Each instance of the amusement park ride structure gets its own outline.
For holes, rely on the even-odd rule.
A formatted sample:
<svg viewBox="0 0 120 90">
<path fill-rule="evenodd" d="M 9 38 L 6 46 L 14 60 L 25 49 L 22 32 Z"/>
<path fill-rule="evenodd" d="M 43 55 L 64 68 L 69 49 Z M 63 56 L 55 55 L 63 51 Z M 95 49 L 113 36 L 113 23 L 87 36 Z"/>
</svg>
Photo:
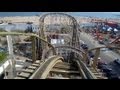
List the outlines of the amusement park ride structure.
<svg viewBox="0 0 120 90">
<path fill-rule="evenodd" d="M 75 18 L 67 14 L 63 13 L 49 13 L 42 15 L 39 20 L 39 29 L 38 33 L 35 34 L 31 33 L 26 33 L 6 32 L 1 32 L 0 35 L 20 35 L 31 36 L 32 38 L 32 62 L 31 66 L 27 67 L 27 68 L 22 70 L 22 72 L 17 75 L 16 75 L 15 79 L 105 79 L 102 72 L 97 68 L 97 60 L 99 56 L 101 48 L 115 48 L 120 49 L 120 48 L 117 47 L 100 47 L 89 50 L 83 50 L 80 46 L 80 39 L 79 34 L 80 36 L 79 26 Z M 51 30 L 47 23 L 45 21 L 47 17 L 49 17 L 54 18 L 54 19 L 59 27 L 60 28 L 55 28 Z M 93 66 L 89 67 L 87 65 L 87 61 L 89 60 L 88 56 L 88 52 L 94 50 L 95 50 L 95 56 L 93 62 Z M 52 26 L 52 27 L 56 27 L 56 24 L 51 22 L 52 18 L 49 22 Z M 53 41 L 54 41 L 54 43 L 50 43 Z M 59 21 L 59 23 L 56 22 Z"/>
</svg>

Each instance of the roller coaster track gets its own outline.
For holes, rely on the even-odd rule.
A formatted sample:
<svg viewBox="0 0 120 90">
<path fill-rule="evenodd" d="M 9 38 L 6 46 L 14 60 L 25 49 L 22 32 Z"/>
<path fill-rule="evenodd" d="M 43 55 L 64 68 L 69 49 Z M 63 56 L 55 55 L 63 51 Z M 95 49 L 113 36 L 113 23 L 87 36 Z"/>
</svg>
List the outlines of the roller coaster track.
<svg viewBox="0 0 120 90">
<path fill-rule="evenodd" d="M 88 54 L 78 48 L 75 48 L 71 46 L 64 46 L 63 44 L 62 46 L 56 46 L 55 48 L 57 49 L 57 48 L 62 48 L 66 50 L 70 50 L 76 54 L 80 56 L 79 58 L 81 59 L 77 61 L 77 64 L 78 62 L 81 63 L 80 66 L 84 66 L 84 67 L 87 67 L 85 63 L 87 63 L 87 61 L 89 58 L 88 58 Z M 88 71 L 90 70 L 93 74 L 96 75 L 97 78 L 99 78 L 99 79 L 106 79 L 106 77 L 104 76 L 104 73 L 102 73 L 102 71 L 96 68 L 93 68 L 93 67 L 84 68 L 84 69 L 88 69 Z M 100 48 L 106 48 L 106 47 L 99 47 L 99 48 L 92 49 L 90 50 L 91 51 L 91 50 L 96 50 Z M 50 49 L 47 52 L 50 52 Z M 88 72 L 85 72 L 85 73 L 88 73 Z M 115 47 L 113 47 L 114 49 Z M 96 53 L 96 54 L 98 54 Z M 97 60 L 95 59 L 97 61 Z M 100 75 L 100 74 L 102 74 Z M 97 56 L 97 55 L 96 55 Z M 97 57 L 98 58 L 98 57 Z M 76 60 L 77 60 L 77 59 Z M 98 75 L 98 76 L 97 76 Z"/>
<path fill-rule="evenodd" d="M 22 72 L 17 75 L 18 76 L 14 78 L 17 79 L 100 79 L 100 78 L 104 79 L 104 77 L 100 75 L 102 74 L 100 73 L 95 73 L 97 72 L 92 73 L 86 65 L 80 60 L 73 60 L 75 61 L 73 65 L 73 63 L 68 63 L 64 62 L 62 57 L 58 56 L 52 56 L 50 57 L 44 61 L 43 60 L 41 61 L 37 61 L 32 64 L 32 65 L 27 68 L 22 70 Z"/>
<path fill-rule="evenodd" d="M 88 68 L 84 65 L 82 67 L 80 66 L 80 62 L 75 60 L 77 62 L 75 63 L 76 65 L 71 64 L 73 63 L 69 63 L 63 62 L 63 58 L 58 56 L 51 56 L 53 57 L 49 57 L 49 59 L 45 60 L 45 62 L 36 61 L 36 62 L 27 68 L 22 70 L 23 71 L 14 78 L 17 79 L 96 79 L 96 77 L 90 72 Z M 86 69 L 87 75 L 85 72 Z"/>
<path fill-rule="evenodd" d="M 24 70 L 24 74 L 22 71 L 21 74 L 16 77 L 16 79 L 21 79 L 21 76 L 23 79 L 27 79 L 25 78 L 30 79 L 104 79 L 106 78 L 101 75 L 104 73 L 95 73 L 97 72 L 92 73 L 86 65 L 80 60 L 73 60 L 76 62 L 72 63 L 68 63 L 64 62 L 62 57 L 57 56 L 53 56 L 51 57 L 41 64 L 41 66 L 40 66 L 35 70 L 33 74 L 28 73 L 30 72 L 25 72 Z M 26 76 L 24 75 L 27 74 Z M 28 71 L 28 68 L 27 69 Z"/>
<path fill-rule="evenodd" d="M 12 32 L 0 32 L 0 35 L 18 35 L 31 36 L 35 37 L 46 43 L 51 47 L 52 47 L 54 55 L 55 53 L 56 55 L 56 52 L 54 46 L 41 37 L 39 35 L 31 33 L 24 33 Z"/>
<path fill-rule="evenodd" d="M 78 48 L 76 48 L 72 46 L 64 45 L 59 45 L 61 46 L 57 46 L 53 47 L 56 49 L 59 48 L 63 48 L 69 50 L 71 50 L 76 53 L 80 55 L 81 59 L 84 57 L 82 56 L 87 54 L 82 50 Z M 53 49 L 50 48 L 48 51 L 47 50 L 45 55 L 51 51 Z"/>
<path fill-rule="evenodd" d="M 103 47 L 98 47 L 88 50 L 89 51 L 100 49 L 105 48 L 111 48 L 116 49 L 120 49 L 120 47 L 117 47 L 113 46 L 115 47 L 111 46 L 101 46 Z"/>
<path fill-rule="evenodd" d="M 49 78 L 53 79 L 56 77 L 53 77 L 49 76 L 51 72 L 55 73 L 55 74 L 52 75 L 60 74 L 57 76 L 62 75 L 64 76 L 62 78 L 66 79 L 75 78 L 77 79 L 76 77 L 78 77 L 78 79 L 91 79 L 96 79 L 95 75 L 93 74 L 92 73 L 87 67 L 81 60 L 73 60 L 75 61 L 77 65 L 74 65 L 69 63 L 63 62 L 63 58 L 58 56 L 51 56 L 49 59 L 45 60 L 40 60 L 42 61 L 36 60 L 37 61 L 32 64 L 32 65 L 25 69 L 23 69 L 21 73 L 17 75 L 18 76 L 14 79 L 38 79 Z M 34 34 L 19 33 L 13 32 L 3 32 L 1 33 L 0 34 L 1 35 L 21 35 L 34 36 L 39 38 L 44 41 L 44 39 L 43 39 L 38 36 Z M 72 47 L 68 46 L 59 46 L 55 48 L 70 48 L 76 51 L 78 52 L 76 53 L 80 53 L 80 52 L 84 53 L 84 52 L 71 46 Z M 63 68 L 63 70 L 55 69 L 56 67 L 61 68 Z M 47 43 L 49 44 L 48 41 Z M 51 43 L 50 45 L 52 46 Z M 71 69 L 72 67 L 72 71 Z M 72 73 L 72 77 L 71 75 Z M 79 67 L 76 67 L 77 66 Z M 74 71 L 75 70 L 77 71 Z"/>
<path fill-rule="evenodd" d="M 75 42 L 80 41 L 78 39 L 80 38 L 77 38 L 78 25 L 76 19 L 73 17 L 67 14 L 63 13 L 48 13 L 43 15 L 42 15 L 39 20 L 41 28 L 40 26 L 40 29 L 39 34 L 43 39 L 47 40 L 46 36 L 47 37 L 45 34 L 44 25 L 45 23 L 44 22 L 46 17 L 50 15 L 55 15 L 53 16 L 59 15 L 64 16 L 68 18 L 70 18 L 68 19 L 72 21 L 72 38 L 71 43 L 73 47 L 78 47 L 79 45 Z M 74 52 L 71 58 L 71 59 L 74 58 Z M 41 50 L 43 50 L 44 46 L 44 44 L 41 45 L 43 45 Z M 40 47 L 37 48 L 40 50 Z M 38 42 L 39 42 L 39 41 L 38 40 Z"/>
<path fill-rule="evenodd" d="M 102 75 L 104 75 L 103 73 L 99 71 L 100 72 L 97 72 L 91 68 L 88 68 L 83 61 L 79 59 L 80 60 L 76 59 L 74 61 L 75 63 L 74 64 L 70 63 L 64 62 L 62 57 L 57 56 L 53 56 L 49 58 L 50 59 L 45 60 L 45 62 L 36 69 L 33 74 L 29 74 L 31 73 L 27 71 L 25 73 L 25 70 L 19 75 L 18 76 L 16 79 L 21 79 L 22 76 L 23 79 L 27 79 L 25 77 L 29 78 L 30 79 L 105 79 L 107 78 Z M 72 48 L 74 47 L 64 46 L 58 46 L 61 47 L 65 47 Z M 76 48 L 76 52 L 77 50 L 79 51 L 81 50 L 77 49 Z M 29 66 L 27 70 L 30 68 Z M 27 76 L 24 75 L 27 74 Z M 34 65 L 33 63 L 32 66 Z"/>
<path fill-rule="evenodd" d="M 36 50 L 39 56 L 43 56 L 39 58 L 39 59 L 40 60 L 36 59 L 35 60 L 31 65 L 24 69 L 22 69 L 22 72 L 18 73 L 15 79 L 97 79 L 101 78 L 104 79 L 104 78 L 100 72 L 97 72 L 88 67 L 87 66 L 84 61 L 86 61 L 86 59 L 88 59 L 87 53 L 86 53 L 81 49 L 80 48 L 80 44 L 78 30 L 78 26 L 77 22 L 74 17 L 71 16 L 63 13 L 49 13 L 42 16 L 39 21 L 40 21 L 40 30 L 38 36 L 37 34 L 27 33 L 8 32 L 0 32 L 0 35 L 20 35 L 31 36 L 37 38 L 38 42 L 37 50 Z M 68 35 L 67 36 L 70 40 L 70 44 L 71 46 L 64 45 L 62 46 L 58 46 L 54 47 L 53 45 L 49 43 L 47 39 L 47 35 L 44 29 L 44 20 L 47 15 L 58 15 L 56 14 L 61 15 L 68 17 L 71 21 L 72 19 L 72 31 L 69 32 L 72 32 L 72 36 Z M 69 59 L 73 62 L 65 62 L 65 59 L 56 52 L 58 48 L 65 48 L 65 50 L 70 50 L 71 54 Z M 100 51 L 96 51 L 98 52 L 95 58 L 95 60 L 97 59 L 99 52 Z M 49 53 L 52 49 L 52 55 L 50 54 Z M 96 50 L 100 49 L 98 48 L 94 49 Z M 33 42 L 34 44 L 35 47 L 35 42 Z M 47 58 L 45 57 L 46 55 L 47 57 Z M 50 48 L 47 48 L 48 47 Z M 47 54 L 48 53 L 48 56 Z"/>
<path fill-rule="evenodd" d="M 97 71 L 96 67 L 97 65 L 97 61 L 100 54 L 100 49 L 105 48 L 110 48 L 120 50 L 120 47 L 107 46 L 102 46 L 104 47 L 98 47 L 88 50 L 88 52 L 93 51 L 95 50 L 95 54 L 94 57 L 95 55 L 93 62 L 93 68 Z"/>
<path fill-rule="evenodd" d="M 111 44 L 115 43 L 115 42 L 120 40 L 120 36 L 118 37 L 113 41 L 109 43 Z"/>
</svg>

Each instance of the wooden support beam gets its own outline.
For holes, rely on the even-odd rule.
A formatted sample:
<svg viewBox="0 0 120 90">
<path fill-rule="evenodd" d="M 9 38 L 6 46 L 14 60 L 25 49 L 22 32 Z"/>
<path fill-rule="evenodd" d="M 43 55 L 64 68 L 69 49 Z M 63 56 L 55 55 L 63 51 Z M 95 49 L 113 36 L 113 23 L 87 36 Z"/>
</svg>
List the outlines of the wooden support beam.
<svg viewBox="0 0 120 90">
<path fill-rule="evenodd" d="M 79 71 L 69 70 L 57 69 L 55 69 L 55 68 L 50 71 L 52 72 L 59 73 L 63 73 L 66 74 L 64 73 L 68 74 L 75 73 L 76 74 L 80 74 Z"/>
<path fill-rule="evenodd" d="M 97 48 L 95 54 L 95 56 L 93 62 L 93 67 L 96 71 L 96 67 L 98 60 L 98 59 L 100 52 L 100 48 Z"/>
<path fill-rule="evenodd" d="M 85 62 L 87 65 L 87 53 L 85 54 L 86 53 L 82 53 L 83 59 L 82 58 L 83 62 Z"/>
<path fill-rule="evenodd" d="M 34 63 L 36 60 L 36 37 L 32 36 L 32 59 Z"/>
</svg>

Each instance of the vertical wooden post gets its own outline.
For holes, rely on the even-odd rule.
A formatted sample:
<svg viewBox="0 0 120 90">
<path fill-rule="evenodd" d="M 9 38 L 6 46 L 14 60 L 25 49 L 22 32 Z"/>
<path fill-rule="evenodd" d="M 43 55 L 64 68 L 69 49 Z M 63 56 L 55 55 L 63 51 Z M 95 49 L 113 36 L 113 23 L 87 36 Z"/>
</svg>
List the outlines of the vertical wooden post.
<svg viewBox="0 0 120 90">
<path fill-rule="evenodd" d="M 97 61 L 100 53 L 100 48 L 98 48 L 97 50 L 96 48 L 95 56 L 93 62 L 93 68 L 96 70 Z"/>
<path fill-rule="evenodd" d="M 32 38 L 32 60 L 33 62 L 36 61 L 36 39 L 33 35 L 31 38 Z"/>
<path fill-rule="evenodd" d="M 7 35 L 7 37 L 8 49 L 10 57 L 12 63 L 11 64 L 11 76 L 12 80 L 16 75 L 16 71 L 15 64 L 16 63 L 14 57 L 13 47 L 12 38 L 10 35 Z"/>
<path fill-rule="evenodd" d="M 85 50 L 85 53 L 83 53 L 83 59 L 86 64 L 87 64 L 88 60 L 87 56 L 88 54 L 88 50 Z"/>
<path fill-rule="evenodd" d="M 87 63 L 86 62 L 87 56 L 87 53 L 82 53 L 83 59 L 82 58 L 83 62 Z"/>
</svg>

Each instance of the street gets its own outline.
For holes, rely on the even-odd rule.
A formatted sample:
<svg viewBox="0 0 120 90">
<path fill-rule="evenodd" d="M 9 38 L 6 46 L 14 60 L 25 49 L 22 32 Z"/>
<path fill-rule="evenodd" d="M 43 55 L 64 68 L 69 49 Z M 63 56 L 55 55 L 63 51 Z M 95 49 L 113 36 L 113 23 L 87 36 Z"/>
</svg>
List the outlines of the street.
<svg viewBox="0 0 120 90">
<path fill-rule="evenodd" d="M 88 34 L 84 33 L 86 32 L 81 32 L 80 37 L 80 39 L 84 41 L 89 47 L 89 49 L 91 49 L 97 47 L 105 46 L 106 45 L 101 45 L 96 41 L 93 39 L 93 37 Z M 100 54 L 101 60 L 103 60 L 107 63 L 109 63 L 113 61 L 117 58 L 119 58 L 120 60 L 120 56 L 116 53 L 109 50 L 103 51 L 101 50 Z"/>
</svg>

